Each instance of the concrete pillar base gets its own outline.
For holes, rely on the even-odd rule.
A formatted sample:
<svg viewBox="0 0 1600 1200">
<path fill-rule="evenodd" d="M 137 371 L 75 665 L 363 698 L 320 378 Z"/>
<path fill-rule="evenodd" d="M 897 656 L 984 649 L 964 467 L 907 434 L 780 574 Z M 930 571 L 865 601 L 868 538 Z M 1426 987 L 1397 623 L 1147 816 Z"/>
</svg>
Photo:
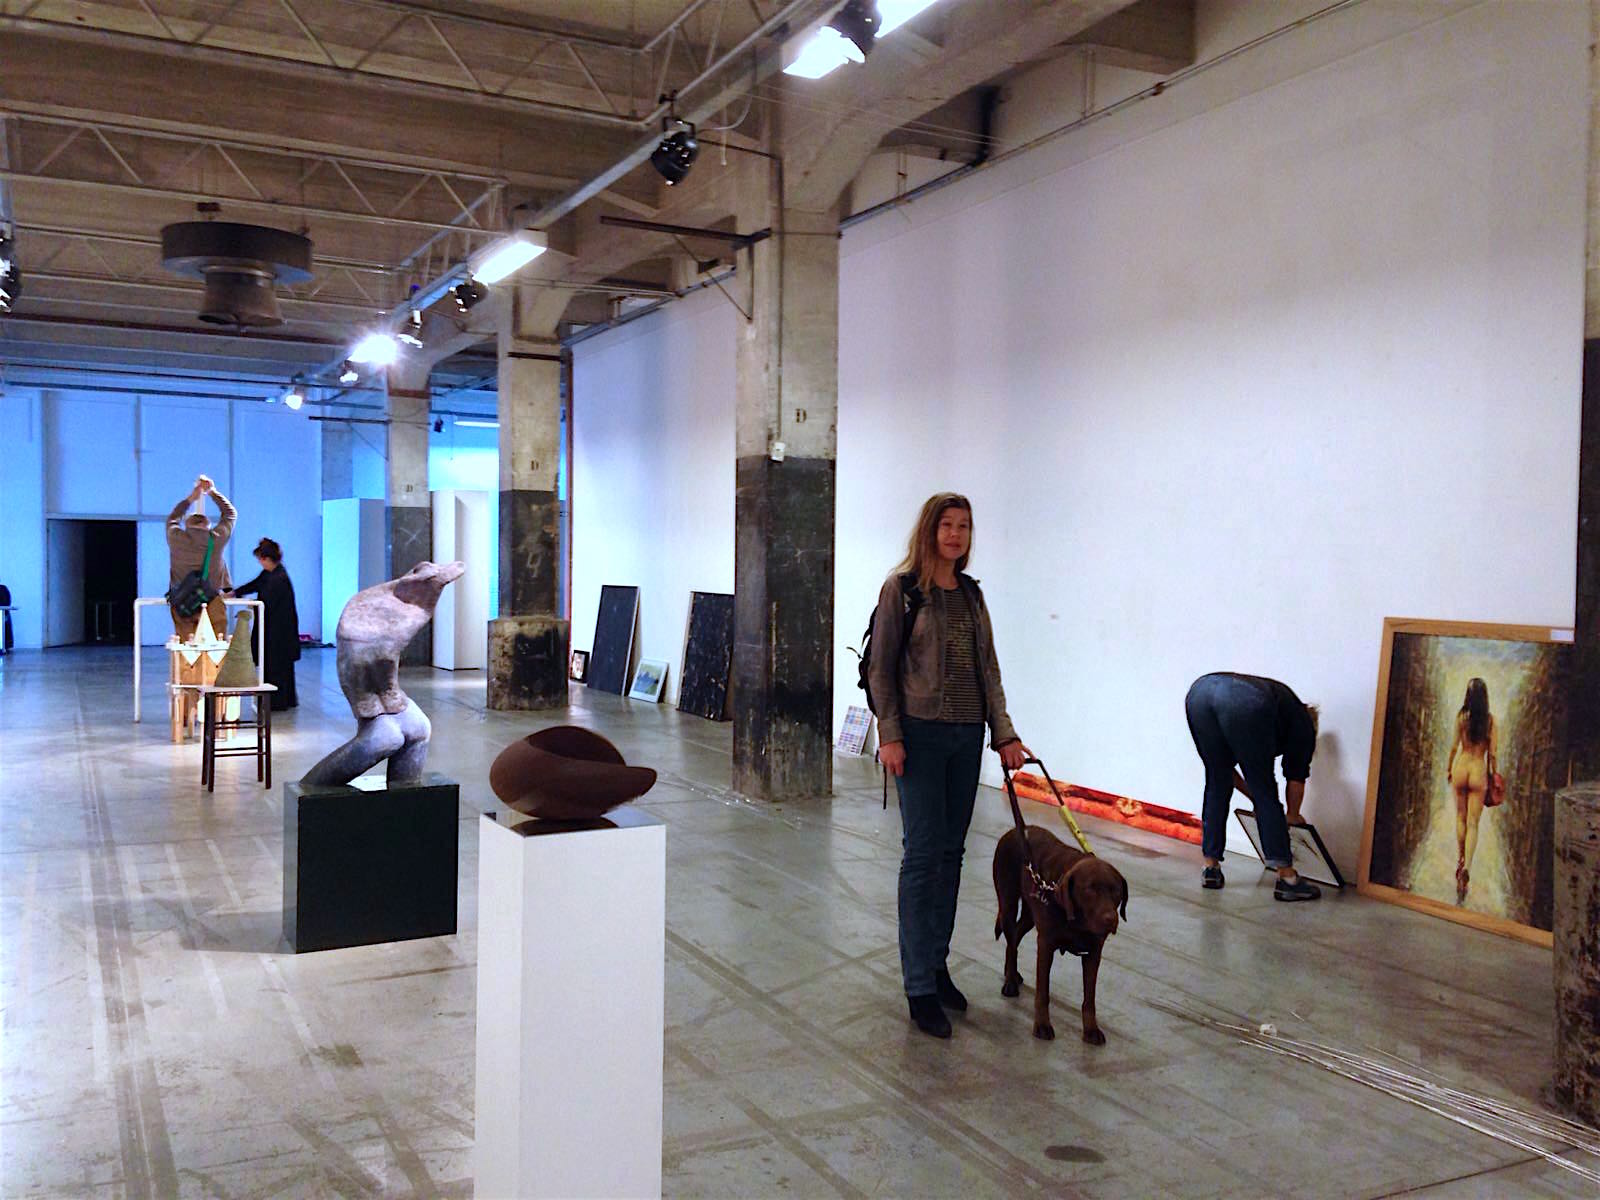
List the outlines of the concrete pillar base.
<svg viewBox="0 0 1600 1200">
<path fill-rule="evenodd" d="M 734 704 L 733 787 L 743 794 L 766 800 L 794 800 L 827 796 L 832 792 L 832 635 L 835 460 L 791 458 L 779 465 L 762 456 L 742 458 L 737 465 L 735 629 L 732 681 Z"/>
<path fill-rule="evenodd" d="M 1556 799 L 1553 967 L 1556 999 L 1554 1094 L 1557 1102 L 1590 1124 L 1600 1127 L 1600 943 L 1595 936 L 1600 924 L 1600 783 L 1583 783 L 1559 792 Z"/>
<path fill-rule="evenodd" d="M 499 711 L 537 710 L 563 707 L 568 704 L 567 658 L 570 641 L 570 626 L 567 620 L 544 615 L 503 617 L 490 621 L 488 628 L 488 671 L 487 708 Z"/>
</svg>

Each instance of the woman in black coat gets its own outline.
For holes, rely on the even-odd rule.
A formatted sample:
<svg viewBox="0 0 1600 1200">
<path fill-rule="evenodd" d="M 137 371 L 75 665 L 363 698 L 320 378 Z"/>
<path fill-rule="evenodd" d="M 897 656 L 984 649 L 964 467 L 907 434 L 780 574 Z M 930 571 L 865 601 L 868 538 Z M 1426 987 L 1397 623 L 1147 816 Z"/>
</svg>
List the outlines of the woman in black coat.
<svg viewBox="0 0 1600 1200">
<path fill-rule="evenodd" d="M 255 593 L 264 604 L 266 638 L 264 680 L 278 689 L 273 695 L 271 708 L 276 711 L 297 707 L 294 664 L 300 657 L 298 618 L 293 585 L 281 561 L 281 547 L 274 541 L 264 537 L 253 551 L 262 571 L 253 579 L 233 589 L 231 593 L 237 597 Z M 256 645 L 252 638 L 252 657 L 256 657 Z"/>
</svg>

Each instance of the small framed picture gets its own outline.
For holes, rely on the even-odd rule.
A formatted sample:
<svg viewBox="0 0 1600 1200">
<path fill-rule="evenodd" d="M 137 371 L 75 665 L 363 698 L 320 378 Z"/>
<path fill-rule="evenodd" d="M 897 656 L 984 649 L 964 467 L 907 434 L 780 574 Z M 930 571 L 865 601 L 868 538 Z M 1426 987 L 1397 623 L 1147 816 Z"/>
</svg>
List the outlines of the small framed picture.
<svg viewBox="0 0 1600 1200">
<path fill-rule="evenodd" d="M 569 678 L 574 681 L 582 682 L 586 680 L 589 656 L 589 651 L 575 650 L 571 652 L 569 671 Z"/>
<path fill-rule="evenodd" d="M 839 752 L 854 756 L 862 756 L 865 752 L 866 742 L 872 726 L 872 715 L 868 708 L 857 706 L 849 706 L 835 747 Z"/>
<path fill-rule="evenodd" d="M 628 698 L 642 700 L 654 703 L 659 702 L 662 694 L 669 664 L 663 660 L 655 660 L 641 659 L 634 675 Z"/>
</svg>

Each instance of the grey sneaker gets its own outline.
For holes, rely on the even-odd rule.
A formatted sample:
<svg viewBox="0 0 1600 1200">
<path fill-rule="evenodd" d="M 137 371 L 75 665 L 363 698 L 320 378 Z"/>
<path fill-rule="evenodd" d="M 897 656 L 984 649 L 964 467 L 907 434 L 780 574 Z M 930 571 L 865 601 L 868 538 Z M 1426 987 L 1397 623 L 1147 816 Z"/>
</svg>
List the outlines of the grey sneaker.
<svg viewBox="0 0 1600 1200">
<path fill-rule="evenodd" d="M 1225 879 L 1220 866 L 1208 866 L 1203 868 L 1202 877 L 1202 887 L 1211 890 L 1220 889 L 1225 886 Z"/>
<path fill-rule="evenodd" d="M 1298 876 L 1293 882 L 1278 878 L 1274 890 L 1274 899 L 1280 901 L 1302 901 L 1319 899 L 1321 893 L 1319 887 Z"/>
</svg>

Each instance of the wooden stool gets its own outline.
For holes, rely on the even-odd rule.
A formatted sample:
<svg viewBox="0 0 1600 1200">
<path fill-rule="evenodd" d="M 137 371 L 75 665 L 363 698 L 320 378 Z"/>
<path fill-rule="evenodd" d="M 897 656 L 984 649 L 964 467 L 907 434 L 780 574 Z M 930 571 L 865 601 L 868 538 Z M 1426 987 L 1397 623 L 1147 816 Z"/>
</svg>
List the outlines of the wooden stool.
<svg viewBox="0 0 1600 1200">
<path fill-rule="evenodd" d="M 214 791 L 216 758 L 253 755 L 256 760 L 258 781 L 268 790 L 271 786 L 271 694 L 277 691 L 276 685 L 260 684 L 241 687 L 221 687 L 206 685 L 199 687 L 203 716 L 202 767 L 201 781 L 208 791 Z M 219 703 L 243 696 L 253 697 L 254 720 L 227 719 L 227 713 L 218 714 Z M 255 727 L 256 735 L 253 745 L 231 745 L 219 750 L 216 744 L 218 730 L 240 730 Z"/>
</svg>

